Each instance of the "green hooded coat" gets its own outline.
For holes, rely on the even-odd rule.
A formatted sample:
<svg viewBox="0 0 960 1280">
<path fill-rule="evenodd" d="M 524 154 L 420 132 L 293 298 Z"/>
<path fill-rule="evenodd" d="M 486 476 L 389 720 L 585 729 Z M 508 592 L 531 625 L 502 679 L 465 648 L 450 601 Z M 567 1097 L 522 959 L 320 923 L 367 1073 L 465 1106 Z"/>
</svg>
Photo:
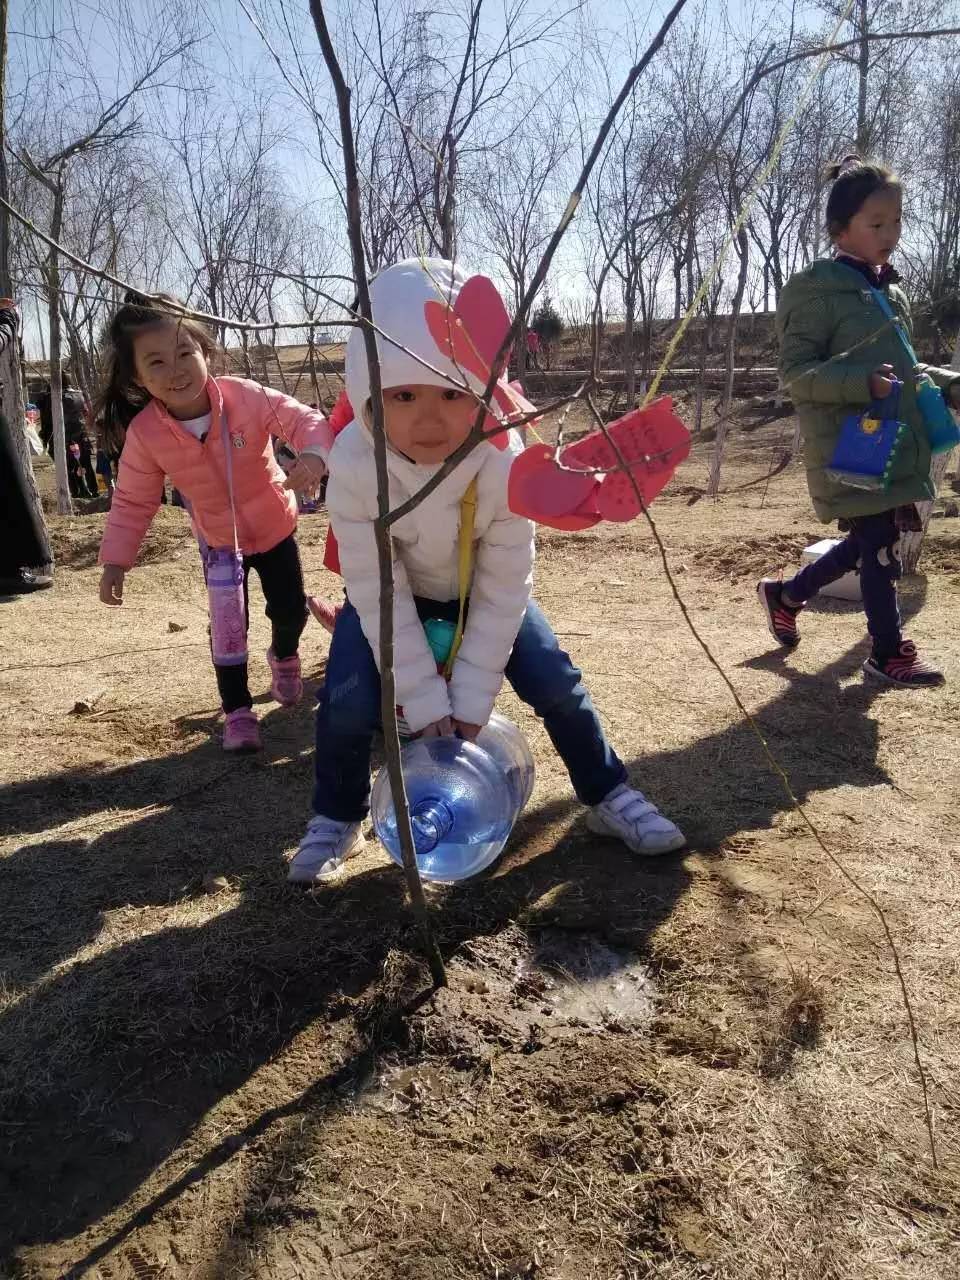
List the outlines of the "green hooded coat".
<svg viewBox="0 0 960 1280">
<path fill-rule="evenodd" d="M 934 497 L 930 479 L 931 453 L 915 394 L 913 366 L 894 328 L 877 303 L 866 278 L 849 266 L 830 260 L 818 260 L 789 279 L 779 299 L 776 315 L 780 374 L 796 408 L 802 432 L 809 491 L 818 517 L 826 524 L 838 518 L 874 514 Z M 899 416 L 907 425 L 894 458 L 889 488 L 876 492 L 854 489 L 830 479 L 826 471 L 837 443 L 843 421 L 852 412 L 865 409 L 870 404 L 869 377 L 882 364 L 891 364 L 903 385 Z M 892 309 L 912 338 L 910 306 L 903 291 L 892 280 L 883 287 Z M 960 381 L 960 372 L 922 365 L 925 371 L 941 389 Z"/>
</svg>

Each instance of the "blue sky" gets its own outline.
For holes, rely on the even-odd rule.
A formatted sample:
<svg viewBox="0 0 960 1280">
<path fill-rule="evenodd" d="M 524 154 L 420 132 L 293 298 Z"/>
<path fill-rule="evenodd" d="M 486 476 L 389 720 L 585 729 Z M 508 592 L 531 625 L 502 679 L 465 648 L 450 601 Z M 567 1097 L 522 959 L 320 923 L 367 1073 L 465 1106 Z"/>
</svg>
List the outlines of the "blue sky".
<svg viewBox="0 0 960 1280">
<path fill-rule="evenodd" d="M 10 7 L 10 90 L 15 94 L 31 71 L 40 86 L 57 53 L 72 46 L 79 56 L 57 65 L 50 127 L 70 130 L 82 114 L 62 111 L 59 96 L 74 92 L 82 95 L 87 79 L 78 64 L 86 63 L 95 78 L 101 99 L 109 101 L 129 86 L 134 62 L 127 54 L 132 45 L 143 47 L 183 0 L 99 0 L 14 0 Z M 180 85 L 204 87 L 224 102 L 224 111 L 264 93 L 278 94 L 287 138 L 278 153 L 303 206 L 328 219 L 337 217 L 330 182 L 317 162 L 315 129 L 309 114 L 287 86 L 245 8 L 271 26 L 274 39 L 280 6 L 275 0 L 190 0 L 185 12 L 194 16 L 204 37 L 196 51 L 194 68 Z M 633 30 L 639 44 L 656 28 L 670 4 L 665 0 L 648 5 L 621 0 L 585 0 L 584 15 L 591 31 L 605 40 L 607 69 L 614 89 L 627 68 Z M 771 29 L 771 11 L 777 6 L 785 16 L 786 6 L 761 0 L 707 0 L 706 18 L 719 26 L 725 21 L 742 33 Z M 289 22 L 299 22 L 298 45 L 305 65 L 326 89 L 326 78 L 305 0 L 286 0 Z M 149 137 L 161 135 L 168 129 L 164 114 L 174 114 L 180 91 L 168 87 L 142 99 L 143 127 Z M 342 35 L 341 17 L 352 12 L 345 0 L 340 8 L 334 3 L 328 10 L 330 24 L 339 39 Z M 558 262 L 556 287 L 563 290 L 564 259 L 578 252 L 572 234 Z M 557 0 L 531 0 L 541 13 L 552 16 L 560 9 Z M 497 5 L 488 4 L 489 29 L 496 29 Z M 61 35 L 57 42 L 45 38 L 52 29 Z M 606 104 L 599 94 L 594 107 L 599 112 Z M 283 47 L 284 62 L 290 66 L 290 51 Z M 687 10 L 697 10 L 696 0 L 691 0 Z M 35 99 L 34 110 L 42 110 L 42 102 Z M 813 7 L 805 6 L 808 20 Z"/>
</svg>

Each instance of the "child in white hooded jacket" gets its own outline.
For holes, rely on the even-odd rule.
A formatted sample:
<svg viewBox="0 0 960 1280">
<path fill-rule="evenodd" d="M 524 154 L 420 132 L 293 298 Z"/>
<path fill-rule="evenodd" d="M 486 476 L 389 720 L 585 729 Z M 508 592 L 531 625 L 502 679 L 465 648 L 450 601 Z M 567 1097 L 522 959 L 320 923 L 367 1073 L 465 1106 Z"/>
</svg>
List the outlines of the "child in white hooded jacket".
<svg viewBox="0 0 960 1280">
<path fill-rule="evenodd" d="M 505 675 L 517 693 L 543 720 L 581 801 L 590 807 L 587 822 L 593 831 L 618 837 L 635 852 L 648 855 L 671 852 L 684 846 L 684 835 L 627 782 L 626 769 L 608 743 L 578 669 L 560 648 L 548 620 L 530 599 L 534 553 L 534 525 L 508 510 L 508 471 L 522 444 L 513 430 L 477 447 L 415 508 L 392 526 L 395 578 L 395 671 L 397 702 L 411 732 L 431 736 L 455 733 L 472 740 L 488 720 Z M 361 823 L 369 808 L 371 743 L 380 722 L 379 635 L 379 579 L 374 530 L 378 507 L 374 450 L 369 413 L 370 385 L 362 333 L 354 328 L 346 348 L 346 384 L 357 418 L 340 433 L 330 454 L 326 500 L 348 598 L 337 616 L 318 709 L 313 816 L 289 869 L 290 880 L 308 884 L 336 873 L 344 860 L 362 847 Z M 371 300 L 381 365 L 391 510 L 419 491 L 463 441 L 472 425 L 484 383 L 438 348 L 426 318 L 430 307 L 446 306 L 455 325 L 457 298 L 468 277 L 455 264 L 439 259 L 411 259 L 385 270 L 371 284 Z M 476 480 L 473 565 L 465 627 L 449 681 L 440 674 L 423 625 L 428 619 L 457 620 L 459 608 L 459 530 L 462 498 Z"/>
</svg>

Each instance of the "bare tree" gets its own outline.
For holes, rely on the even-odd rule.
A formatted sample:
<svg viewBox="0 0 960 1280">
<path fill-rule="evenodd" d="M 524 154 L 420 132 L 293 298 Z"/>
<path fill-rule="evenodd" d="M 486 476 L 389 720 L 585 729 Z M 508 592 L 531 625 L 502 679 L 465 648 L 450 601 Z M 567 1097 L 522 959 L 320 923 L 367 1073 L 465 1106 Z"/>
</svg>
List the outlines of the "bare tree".
<svg viewBox="0 0 960 1280">
<path fill-rule="evenodd" d="M 0 391 L 2 398 L 0 409 L 7 422 L 20 457 L 22 473 L 27 484 L 26 498 L 33 511 L 37 526 L 42 530 L 46 529 L 42 506 L 34 478 L 27 440 L 22 426 L 25 420 L 19 343 L 11 340 L 3 353 L 0 371 Z M 6 103 L 8 0 L 0 0 L 0 197 L 7 202 L 10 196 L 7 164 Z M 11 240 L 9 215 L 5 207 L 0 207 L 0 295 L 11 298 L 14 294 L 11 272 Z"/>
<path fill-rule="evenodd" d="M 282 137 L 273 121 L 270 101 L 261 98 L 231 119 L 224 119 L 217 104 L 208 102 L 201 116 L 192 94 L 181 103 L 178 137 L 172 147 L 178 162 L 182 203 L 170 202 L 167 209 L 167 229 L 179 247 L 185 271 L 191 273 L 184 290 L 188 301 L 199 299 L 212 314 L 241 314 L 259 318 L 264 311 L 269 279 L 286 264 L 291 247 L 283 191 L 283 180 L 272 159 Z"/>
<path fill-rule="evenodd" d="M 139 121 L 131 109 L 138 96 L 155 84 L 160 74 L 187 50 L 193 41 L 165 30 L 149 47 L 131 78 L 130 87 L 97 110 L 87 124 L 77 127 L 72 112 L 45 126 L 35 141 L 25 138 L 14 150 L 28 175 L 44 189 L 48 198 L 48 234 L 56 246 L 64 237 L 65 211 L 71 177 L 78 158 L 114 147 L 138 132 Z M 57 477 L 58 510 L 65 514 L 71 510 L 62 404 L 62 346 L 61 329 L 62 307 L 60 260 L 57 247 L 49 246 L 43 271 L 43 286 L 48 307 L 51 402 L 54 454 Z M 53 86 L 52 74 L 36 90 L 49 95 Z M 91 73 L 87 72 L 94 93 L 98 90 Z M 51 40 L 59 38 L 51 31 Z"/>
<path fill-rule="evenodd" d="M 56 470 L 58 511 L 67 515 L 72 509 L 66 458 L 66 446 L 62 399 L 61 284 L 58 249 L 52 246 L 48 249 L 44 275 L 44 287 L 48 304 L 50 389 L 53 432 L 52 440 Z M 63 237 L 64 204 L 69 162 L 73 156 L 101 145 L 106 146 L 112 141 L 119 141 L 128 126 L 111 134 L 98 127 L 42 160 L 35 160 L 25 148 L 18 154 L 28 173 L 49 192 L 51 199 L 49 233 L 53 241 L 59 243 Z"/>
<path fill-rule="evenodd" d="M 539 104 L 548 108 L 542 115 L 535 103 L 529 103 L 518 119 L 512 147 L 487 155 L 477 177 L 474 201 L 477 212 L 478 241 L 509 284 L 513 310 L 519 308 L 557 217 L 556 196 L 560 179 L 561 161 L 567 150 L 568 140 L 556 126 L 556 114 L 550 115 L 550 101 Z M 519 374 L 522 378 L 528 323 L 524 316 L 519 329 L 516 346 Z"/>
<path fill-rule="evenodd" d="M 798 111 L 801 64 L 794 64 L 761 83 L 753 103 L 749 148 L 752 157 L 766 157 L 787 124 L 793 119 L 779 163 L 757 192 L 754 211 L 746 227 L 760 258 L 763 311 L 771 310 L 788 276 L 819 254 L 822 238 L 823 176 L 827 166 L 843 149 L 843 134 L 838 132 L 839 104 L 842 95 L 837 77 L 826 74 L 819 81 L 805 107 Z"/>
<path fill-rule="evenodd" d="M 868 156 L 876 146 L 878 117 L 891 102 L 891 93 L 898 106 L 903 102 L 903 72 L 912 52 L 909 43 L 888 41 L 874 44 L 871 37 L 888 30 L 909 30 L 916 22 L 935 27 L 943 14 L 944 0 L 852 0 L 821 0 L 819 7 L 835 21 L 842 20 L 851 38 L 851 46 L 837 55 L 854 69 L 856 84 L 856 110 L 853 137 L 856 149 L 861 155 Z M 871 75 L 878 69 L 882 72 L 871 104 Z"/>
<path fill-rule="evenodd" d="M 398 218 L 415 218 L 420 243 L 429 251 L 451 258 L 457 254 L 460 221 L 458 206 L 462 184 L 476 167 L 477 159 L 506 139 L 503 120 L 515 118 L 509 105 L 520 72 L 535 50 L 539 60 L 552 45 L 557 45 L 581 7 L 582 0 L 572 0 L 561 8 L 542 11 L 529 0 L 508 0 L 493 36 L 482 25 L 483 0 L 459 0 L 450 12 L 431 10 L 420 0 L 406 0 L 388 9 L 378 0 L 369 0 L 354 11 L 352 31 L 362 58 L 372 68 L 383 93 L 383 112 L 398 138 L 403 174 L 394 172 L 394 187 L 405 193 Z M 373 117 L 374 134 L 379 137 L 384 121 Z M 358 134 L 358 155 L 364 156 L 363 131 Z"/>
<path fill-rule="evenodd" d="M 662 149 L 669 134 L 668 124 L 652 115 L 653 103 L 635 94 L 611 135 L 611 143 L 588 197 L 596 235 L 604 255 L 606 269 L 617 282 L 622 301 L 624 321 L 622 352 L 626 405 L 633 406 L 636 396 L 636 333 L 638 317 L 642 327 L 643 354 L 642 375 L 646 379 L 654 318 L 668 250 L 664 224 L 653 216 L 662 202 L 660 173 Z"/>
</svg>

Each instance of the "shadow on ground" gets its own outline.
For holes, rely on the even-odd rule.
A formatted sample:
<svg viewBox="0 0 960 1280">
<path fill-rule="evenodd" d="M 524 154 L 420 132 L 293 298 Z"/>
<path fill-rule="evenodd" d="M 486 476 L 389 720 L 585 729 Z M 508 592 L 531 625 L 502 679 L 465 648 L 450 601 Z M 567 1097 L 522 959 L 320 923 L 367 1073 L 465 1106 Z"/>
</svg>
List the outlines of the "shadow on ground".
<svg viewBox="0 0 960 1280">
<path fill-rule="evenodd" d="M 311 787 L 310 711 L 265 716 L 266 753 L 260 758 L 226 761 L 209 742 L 165 760 L 150 760 L 106 772 L 81 770 L 6 789 L 4 800 L 14 828 L 21 813 L 28 831 L 37 831 L 37 796 L 44 795 L 47 828 L 95 811 L 155 808 L 118 829 L 27 844 L 0 868 L 1 960 L 9 1002 L 0 1022 L 5 1061 L 0 1074 L 0 1198 L 8 1208 L 0 1236 L 0 1263 L 20 1246 L 69 1238 L 119 1208 L 189 1136 L 206 1113 L 315 1020 L 360 1028 L 344 1039 L 344 1059 L 290 1106 L 268 1110 L 248 1128 L 231 1135 L 68 1273 L 83 1276 L 110 1247 L 292 1109 L 336 1108 L 343 1085 L 362 1073 L 375 1044 L 358 1012 L 360 998 L 377 983 L 392 949 L 417 949 L 399 874 L 387 863 L 306 896 L 285 888 L 283 857 L 301 835 Z M 617 844 L 585 833 L 573 796 L 527 813 L 496 872 L 441 893 L 435 919 L 448 956 L 470 939 L 498 931 L 549 895 L 553 910 L 601 933 L 613 933 L 641 952 L 691 884 L 682 857 L 643 863 Z M 859 646 L 814 676 L 798 672 L 778 655 L 749 665 L 778 668 L 785 686 L 755 717 L 788 770 L 798 799 L 842 785 L 869 787 L 890 783 L 877 761 L 877 727 L 867 714 L 875 689 L 840 684 L 857 669 Z M 769 825 L 787 804 L 749 728 L 734 723 L 685 747 L 631 761 L 631 778 L 686 827 L 692 847 L 709 853 L 740 831 Z M 144 936 L 134 914 L 143 907 L 169 908 L 171 923 Z M 222 910 L 202 890 L 209 876 L 227 877 L 235 904 Z"/>
</svg>

